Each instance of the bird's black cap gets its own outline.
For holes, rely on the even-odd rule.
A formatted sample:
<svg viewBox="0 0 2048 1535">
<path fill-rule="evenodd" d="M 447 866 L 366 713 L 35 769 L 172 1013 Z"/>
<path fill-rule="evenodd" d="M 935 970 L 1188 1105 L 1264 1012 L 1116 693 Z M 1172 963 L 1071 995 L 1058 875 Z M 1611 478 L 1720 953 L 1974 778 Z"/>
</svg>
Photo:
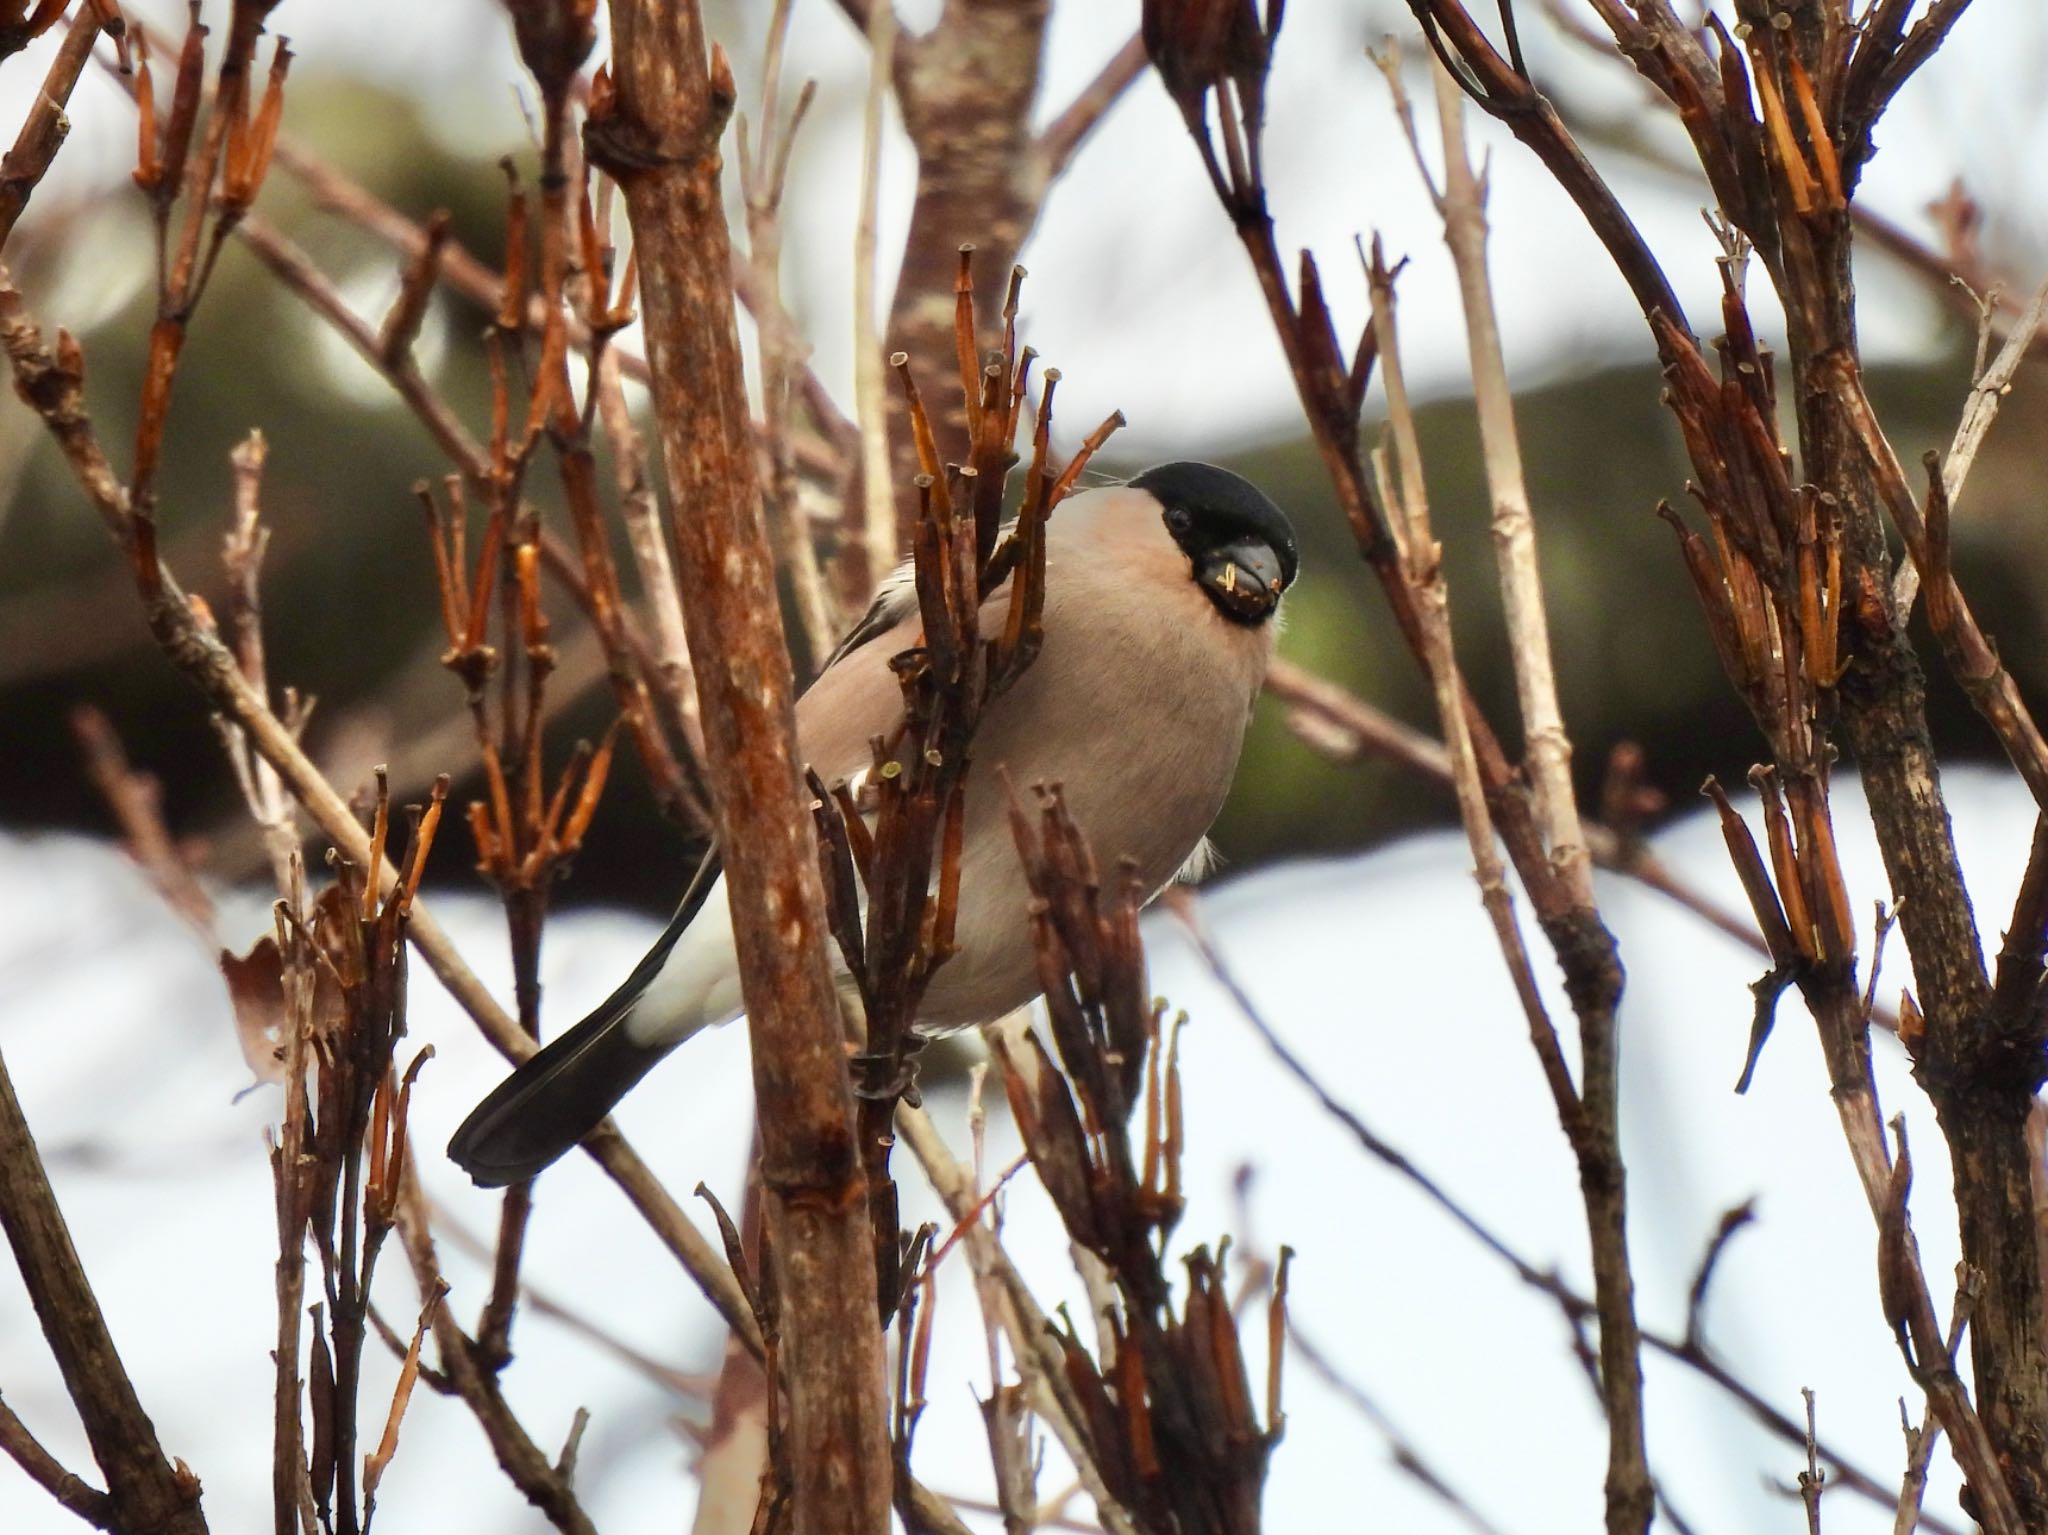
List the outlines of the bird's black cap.
<svg viewBox="0 0 2048 1535">
<path fill-rule="evenodd" d="M 1284 583 L 1291 586 L 1298 568 L 1298 546 L 1292 525 L 1277 505 L 1248 480 L 1228 470 L 1200 461 L 1175 461 L 1150 468 L 1131 480 L 1131 487 L 1148 492 L 1166 508 L 1186 511 L 1204 544 L 1219 545 L 1250 534 L 1264 541 L 1279 559 Z"/>
</svg>

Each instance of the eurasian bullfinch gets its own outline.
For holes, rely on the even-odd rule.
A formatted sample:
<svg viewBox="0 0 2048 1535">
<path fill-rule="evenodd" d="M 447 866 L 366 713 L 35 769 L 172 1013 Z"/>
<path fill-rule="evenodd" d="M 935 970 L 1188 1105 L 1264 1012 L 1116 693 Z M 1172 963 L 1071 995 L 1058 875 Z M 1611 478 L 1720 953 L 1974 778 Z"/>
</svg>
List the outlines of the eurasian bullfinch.
<svg viewBox="0 0 2048 1535">
<path fill-rule="evenodd" d="M 1278 602 L 1297 572 L 1297 540 L 1283 512 L 1241 476 L 1200 462 L 1174 462 L 1062 502 L 1048 524 L 1043 648 L 1026 673 L 987 705 L 975 737 L 966 803 L 955 955 L 935 971 L 920 1011 L 920 1029 L 937 1034 L 993 1020 L 1026 1003 L 1040 991 L 1026 917 L 1028 893 L 994 770 L 1001 765 L 1017 785 L 1056 781 L 1105 868 L 1127 858 L 1153 892 L 1205 863 L 1206 834 L 1233 780 L 1251 710 L 1274 647 Z M 582 1140 L 659 1059 L 703 1028 L 735 1019 L 744 1009 L 724 882 L 716 849 L 704 859 L 673 919 L 628 979 L 592 1014 L 523 1064 L 468 1116 L 448 1152 L 481 1186 L 499 1186 L 532 1176 Z M 902 693 L 888 663 L 919 640 L 917 600 L 906 569 L 889 582 L 795 708 L 799 748 L 824 782 L 853 778 L 871 765 L 871 741 L 901 719 Z M 1005 582 L 982 606 L 984 632 L 1001 632 L 1012 588 Z"/>
</svg>

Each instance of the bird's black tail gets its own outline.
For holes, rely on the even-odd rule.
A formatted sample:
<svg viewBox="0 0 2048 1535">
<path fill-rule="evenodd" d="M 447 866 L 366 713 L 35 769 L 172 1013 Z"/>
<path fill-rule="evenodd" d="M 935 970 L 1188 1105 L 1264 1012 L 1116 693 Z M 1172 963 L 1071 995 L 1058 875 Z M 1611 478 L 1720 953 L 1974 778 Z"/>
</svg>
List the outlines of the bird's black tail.
<svg viewBox="0 0 2048 1535">
<path fill-rule="evenodd" d="M 522 1064 L 472 1111 L 450 1140 L 447 1154 L 482 1187 L 499 1187 L 533 1177 L 593 1132 L 617 1102 L 685 1036 L 648 1044 L 633 1040 L 625 1024 L 685 930 L 701 909 L 722 868 L 716 845 L 705 853 L 677 909 L 657 941 L 626 980 L 591 1014 Z"/>
<path fill-rule="evenodd" d="M 628 997 L 622 1006 L 610 1002 L 524 1062 L 474 1109 L 449 1141 L 448 1154 L 481 1187 L 499 1187 L 533 1177 L 589 1135 L 624 1095 L 667 1053 L 669 1046 L 634 1043 L 625 1026 L 636 998 Z"/>
</svg>

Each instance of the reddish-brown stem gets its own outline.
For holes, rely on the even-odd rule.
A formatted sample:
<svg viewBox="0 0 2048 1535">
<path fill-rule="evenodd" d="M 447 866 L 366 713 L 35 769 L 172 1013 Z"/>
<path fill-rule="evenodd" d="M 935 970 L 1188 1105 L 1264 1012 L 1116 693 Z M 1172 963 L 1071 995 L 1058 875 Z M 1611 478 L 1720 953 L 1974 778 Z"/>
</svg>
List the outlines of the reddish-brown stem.
<svg viewBox="0 0 2048 1535">
<path fill-rule="evenodd" d="M 4 1062 L 0 1062 L 0 1224 L 13 1250 L 31 1302 L 108 1485 L 107 1499 L 119 1528 L 159 1532 L 163 1535 L 203 1535 L 208 1527 L 199 1507 L 199 1478 L 166 1455 L 122 1361 L 57 1204 Z M 10 1434 L 10 1448 L 27 1445 Z"/>
<path fill-rule="evenodd" d="M 793 678 L 775 607 L 774 571 L 763 525 L 732 293 L 730 244 L 720 194 L 718 142 L 735 90 L 722 54 L 710 58 L 693 0 L 612 0 L 615 88 L 609 111 L 589 124 L 588 152 L 623 188 L 640 261 L 653 390 L 672 504 L 690 511 L 673 519 L 676 571 L 701 702 L 709 767 L 752 1039 L 768 1244 L 777 1267 L 795 1526 L 808 1532 L 878 1535 L 887 1522 L 892 1483 L 864 1177 L 854 1143 L 851 1099 L 829 964 L 823 891 L 802 795 L 793 731 Z"/>
</svg>

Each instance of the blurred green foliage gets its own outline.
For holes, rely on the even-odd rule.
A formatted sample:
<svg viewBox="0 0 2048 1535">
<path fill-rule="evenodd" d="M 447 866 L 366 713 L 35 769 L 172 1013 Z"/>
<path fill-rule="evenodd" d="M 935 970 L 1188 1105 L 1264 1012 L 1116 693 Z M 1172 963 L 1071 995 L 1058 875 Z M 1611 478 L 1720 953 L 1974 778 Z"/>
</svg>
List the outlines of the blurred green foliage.
<svg viewBox="0 0 2048 1535">
<path fill-rule="evenodd" d="M 310 744 L 346 788 L 386 755 L 448 747 L 425 771 L 471 763 L 459 686 L 435 665 L 441 644 L 415 482 L 446 470 L 428 436 L 365 368 L 337 362 L 320 324 L 241 249 L 230 249 L 198 316 L 177 389 L 162 499 L 164 548 L 188 586 L 218 602 L 231 447 L 259 425 L 271 444 L 263 501 L 273 538 L 265 583 L 272 682 L 319 695 Z M 1526 389 L 1518 399 L 1565 708 L 1582 788 L 1595 795 L 1608 752 L 1624 739 L 1646 747 L 1651 777 L 1682 809 L 1707 771 L 1739 776 L 1757 751 L 1748 719 L 1719 675 L 1670 533 L 1652 513 L 1660 498 L 1684 506 L 1684 466 L 1653 370 L 1630 366 Z M 138 764 L 161 776 L 172 830 L 210 839 L 221 874 L 249 870 L 255 853 L 203 708 L 151 650 L 112 547 L 33 421 L 11 406 L 0 429 L 0 811 L 11 825 L 107 825 L 78 769 L 65 714 L 87 700 L 110 713 Z M 1395 633 L 1306 443 L 1277 443 L 1233 460 L 1291 510 L 1304 539 L 1304 575 L 1290 601 L 1282 652 L 1418 726 L 1432 722 L 1427 690 Z M 9 257 L 39 319 L 80 329 L 99 426 L 117 456 L 129 438 L 151 305 L 148 228 L 138 198 L 121 192 L 27 232 Z M 1305 750 L 1266 701 L 1217 839 L 1231 867 L 1353 848 L 1450 815 L 1445 795 L 1381 766 L 1332 766 Z M 2036 377 L 2023 379 L 1978 466 L 1957 532 L 1960 576 L 2028 694 L 2043 698 L 2042 552 L 2030 529 L 2039 509 L 2038 441 L 2048 412 Z M 505 183 L 495 170 L 437 152 L 402 98 L 365 110 L 362 84 L 327 92 L 308 84 L 294 99 L 295 132 L 314 143 L 348 146 L 340 162 L 402 210 L 448 209 L 461 243 L 497 260 Z M 1490 714 L 1510 734 L 1513 711 L 1477 447 L 1468 404 L 1448 399 L 1422 408 L 1420 428 L 1465 667 Z M 625 753 L 567 897 L 667 904 L 684 851 L 678 832 L 661 826 Z M 319 214 L 280 172 L 262 206 L 374 320 L 397 289 L 391 253 L 345 221 Z M 1958 325 L 1946 352 L 1923 369 L 1879 373 L 1873 390 L 1904 458 L 1947 442 L 1967 384 L 1969 339 Z M 437 385 L 479 436 L 489 420 L 479 309 L 444 292 L 430 325 L 442 335 Z M 1936 736 L 1965 756 L 1989 756 L 1992 745 L 1953 687 L 1938 677 L 1931 691 Z M 554 723 L 558 749 L 608 723 L 609 695 L 590 687 Z M 444 840 L 442 878 L 461 878 L 461 835 Z M 530 482 L 544 515 L 555 514 L 546 465 Z M 563 610 L 558 640 L 581 621 Z"/>
</svg>

